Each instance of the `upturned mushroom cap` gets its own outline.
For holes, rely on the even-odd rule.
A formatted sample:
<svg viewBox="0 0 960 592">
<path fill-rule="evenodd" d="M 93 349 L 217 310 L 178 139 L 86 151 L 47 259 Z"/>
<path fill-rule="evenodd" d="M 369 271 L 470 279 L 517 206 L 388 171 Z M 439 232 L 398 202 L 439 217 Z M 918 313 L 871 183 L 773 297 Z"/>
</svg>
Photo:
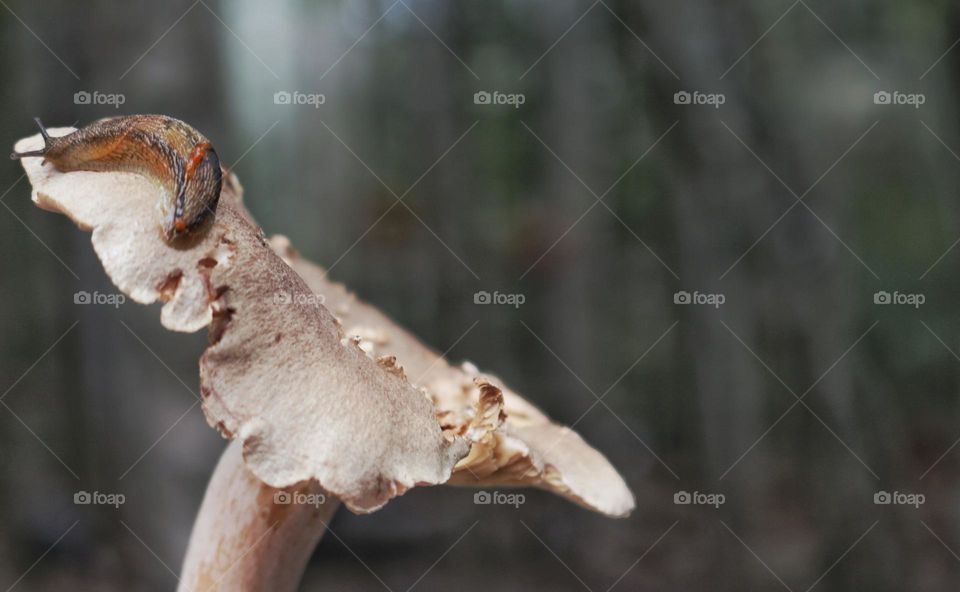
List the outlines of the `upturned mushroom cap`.
<svg viewBox="0 0 960 592">
<path fill-rule="evenodd" d="M 356 512 L 371 512 L 413 486 L 448 482 L 466 485 L 533 485 L 552 490 L 591 509 L 613 516 L 626 516 L 634 506 L 633 496 L 607 460 L 572 431 L 556 424 L 493 377 L 482 375 L 470 365 L 452 366 L 374 308 L 360 302 L 341 285 L 327 281 L 325 271 L 299 257 L 282 236 L 269 243 L 243 207 L 236 177 L 228 175 L 217 213 L 210 225 L 172 246 L 163 239 L 157 209 L 163 190 L 145 177 L 129 173 L 59 172 L 36 157 L 21 161 L 33 187 L 33 200 L 38 206 L 67 215 L 82 228 L 92 230 L 92 244 L 108 275 L 119 289 L 141 304 L 162 301 L 161 323 L 170 330 L 192 332 L 209 325 L 211 343 L 200 362 L 203 409 L 209 423 L 227 437 L 242 440 L 245 463 L 260 480 L 276 489 L 314 480 Z M 43 141 L 38 134 L 16 143 L 18 153 L 41 147 Z M 49 129 L 52 135 L 68 134 L 73 128 Z"/>
</svg>

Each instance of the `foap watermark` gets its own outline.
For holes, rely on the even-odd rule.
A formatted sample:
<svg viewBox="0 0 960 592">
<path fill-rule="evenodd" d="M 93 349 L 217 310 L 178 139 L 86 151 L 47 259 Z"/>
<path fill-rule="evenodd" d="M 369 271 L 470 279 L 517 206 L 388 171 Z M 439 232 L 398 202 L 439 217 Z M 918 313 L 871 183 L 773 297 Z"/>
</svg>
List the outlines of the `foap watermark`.
<svg viewBox="0 0 960 592">
<path fill-rule="evenodd" d="M 497 91 L 490 92 L 481 90 L 475 93 L 473 99 L 475 105 L 510 105 L 517 109 L 525 103 L 525 95 L 521 93 L 504 93 Z"/>
<path fill-rule="evenodd" d="M 681 290 L 674 293 L 673 300 L 675 304 L 682 305 L 696 304 L 697 305 L 708 305 L 717 308 L 724 304 L 726 299 L 724 294 L 720 293 L 702 293 L 698 291 L 690 292 Z"/>
<path fill-rule="evenodd" d="M 695 491 L 693 493 L 681 490 L 675 493 L 673 497 L 674 504 L 679 505 L 704 505 L 711 506 L 718 508 L 725 503 L 725 495 L 721 493 L 711 493 Z"/>
<path fill-rule="evenodd" d="M 275 105 L 311 106 L 317 109 L 326 102 L 326 98 L 324 94 L 320 93 L 307 93 L 299 91 L 278 91 L 274 93 L 273 100 Z"/>
<path fill-rule="evenodd" d="M 872 99 L 875 105 L 902 105 L 911 106 L 917 109 L 926 102 L 926 98 L 924 94 L 920 93 L 903 93 L 899 91 L 888 91 L 883 90 L 875 92 Z"/>
<path fill-rule="evenodd" d="M 524 294 L 520 293 L 502 293 L 498 291 L 491 293 L 487 291 L 479 291 L 475 293 L 473 298 L 474 304 L 485 305 L 491 304 L 498 305 L 509 305 L 518 308 L 525 303 L 526 298 Z"/>
<path fill-rule="evenodd" d="M 697 91 L 689 92 L 691 91 L 682 90 L 675 93 L 673 100 L 675 105 L 703 105 L 712 106 L 717 109 L 726 102 L 725 94 L 719 93 L 704 93 Z"/>
<path fill-rule="evenodd" d="M 111 506 L 118 508 L 125 503 L 125 495 L 121 493 L 106 493 L 97 491 L 91 492 L 81 490 L 74 493 L 73 499 L 75 505 L 100 505 Z"/>
<path fill-rule="evenodd" d="M 873 296 L 873 303 L 879 305 L 888 305 L 892 304 L 899 305 L 909 305 L 918 308 L 925 303 L 925 295 L 922 293 L 902 293 L 896 290 L 892 293 L 885 291 L 876 291 Z"/>
<path fill-rule="evenodd" d="M 507 505 L 516 508 L 525 503 L 525 495 L 521 493 L 508 493 L 497 491 L 487 492 L 489 491 L 479 491 L 474 494 L 474 504 L 479 505 Z"/>
<path fill-rule="evenodd" d="M 273 304 L 278 305 L 290 305 L 292 304 L 313 306 L 318 305 L 324 305 L 325 301 L 325 295 L 313 293 L 293 293 L 285 291 L 280 291 L 273 294 Z"/>
<path fill-rule="evenodd" d="M 119 93 L 102 93 L 98 91 L 89 92 L 84 90 L 74 93 L 73 100 L 76 105 L 110 105 L 117 109 L 126 102 L 125 94 Z"/>
<path fill-rule="evenodd" d="M 274 496 L 274 503 L 278 505 L 306 505 L 318 507 L 326 502 L 326 496 L 321 493 L 308 493 L 297 491 L 290 492 L 286 491 L 277 491 Z"/>
<path fill-rule="evenodd" d="M 911 493 L 895 491 L 891 493 L 886 491 L 879 491 L 874 494 L 873 499 L 875 505 L 903 505 L 912 506 L 916 509 L 921 505 L 925 503 L 925 495 L 921 493 Z"/>
<path fill-rule="evenodd" d="M 111 306 L 118 308 L 125 303 L 126 299 L 125 295 L 121 293 L 102 293 L 95 291 L 91 293 L 86 291 L 79 291 L 74 294 L 73 302 L 78 305 L 104 305 Z"/>
</svg>

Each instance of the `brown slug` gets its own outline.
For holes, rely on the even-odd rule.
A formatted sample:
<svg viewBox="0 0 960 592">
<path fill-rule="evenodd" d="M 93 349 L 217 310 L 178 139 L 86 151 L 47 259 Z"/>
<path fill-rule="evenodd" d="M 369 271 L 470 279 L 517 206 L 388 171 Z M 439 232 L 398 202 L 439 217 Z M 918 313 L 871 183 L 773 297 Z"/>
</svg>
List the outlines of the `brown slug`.
<svg viewBox="0 0 960 592">
<path fill-rule="evenodd" d="M 163 203 L 163 232 L 168 241 L 192 231 L 216 210 L 222 186 L 222 173 L 219 159 L 210 142 L 194 128 L 179 120 L 161 115 L 133 115 L 101 119 L 65 136 L 51 137 L 39 119 L 35 118 L 45 142 L 43 149 L 11 154 L 11 160 L 26 157 L 43 157 L 43 163 L 50 162 L 60 171 L 117 171 L 139 173 L 158 181 L 169 194 Z"/>
</svg>

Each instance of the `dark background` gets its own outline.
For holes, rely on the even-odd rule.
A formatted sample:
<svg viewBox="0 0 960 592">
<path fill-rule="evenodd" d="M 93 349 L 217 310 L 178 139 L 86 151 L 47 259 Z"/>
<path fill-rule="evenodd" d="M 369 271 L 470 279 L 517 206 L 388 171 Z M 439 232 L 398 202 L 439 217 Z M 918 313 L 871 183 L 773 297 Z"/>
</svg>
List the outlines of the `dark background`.
<svg viewBox="0 0 960 592">
<path fill-rule="evenodd" d="M 474 505 L 471 490 L 417 489 L 368 517 L 339 512 L 308 568 L 302 590 L 440 589 L 675 590 L 955 590 L 960 577 L 959 451 L 960 311 L 958 307 L 960 134 L 958 106 L 960 10 L 950 1 L 903 2 L 549 1 L 510 2 L 370 1 L 33 2 L 2 0 L 0 4 L 0 136 L 7 147 L 34 131 L 31 116 L 62 126 L 113 114 L 163 113 L 184 119 L 208 135 L 246 188 L 246 202 L 268 234 L 285 233 L 301 251 L 440 350 L 495 372 L 561 423 L 571 424 L 619 468 L 638 498 L 630 519 L 611 521 L 543 492 L 529 491 L 521 508 Z M 0 590 L 171 590 L 209 474 L 224 445 L 196 407 L 197 363 L 206 336 L 173 334 L 160 328 L 158 307 L 75 305 L 77 291 L 114 292 L 83 233 L 66 220 L 33 207 L 18 163 L 0 165 Z M 76 491 L 123 493 L 121 508 L 73 504 Z M 481 90 L 524 94 L 523 106 L 476 105 L 472 95 Z M 525 295 L 520 308 L 473 304 L 477 290 Z M 673 504 L 677 491 L 723 493 L 721 507 Z M 324 94 L 322 106 L 274 104 L 278 90 Z M 674 92 L 723 93 L 722 106 L 674 104 Z M 923 93 L 922 106 L 874 104 L 874 92 Z M 724 295 L 721 307 L 673 303 L 678 290 Z M 920 507 L 874 504 L 879 491 L 925 495 Z M 123 106 L 75 104 L 78 91 L 123 94 Z M 877 291 L 924 296 L 922 306 L 874 304 Z"/>
</svg>

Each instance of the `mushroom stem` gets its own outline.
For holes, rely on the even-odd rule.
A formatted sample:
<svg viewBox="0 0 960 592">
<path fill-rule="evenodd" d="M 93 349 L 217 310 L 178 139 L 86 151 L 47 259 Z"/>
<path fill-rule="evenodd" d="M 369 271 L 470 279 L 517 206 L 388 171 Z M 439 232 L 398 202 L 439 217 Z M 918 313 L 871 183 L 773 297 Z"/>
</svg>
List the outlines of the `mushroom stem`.
<svg viewBox="0 0 960 592">
<path fill-rule="evenodd" d="M 314 481 L 288 490 L 275 489 L 261 482 L 244 466 L 241 443 L 235 439 L 225 450 L 210 480 L 192 532 L 182 569 L 178 592 L 211 592 L 220 591 L 243 592 L 293 592 L 297 589 L 309 558 L 339 504 L 338 500 L 328 495 Z"/>
</svg>

